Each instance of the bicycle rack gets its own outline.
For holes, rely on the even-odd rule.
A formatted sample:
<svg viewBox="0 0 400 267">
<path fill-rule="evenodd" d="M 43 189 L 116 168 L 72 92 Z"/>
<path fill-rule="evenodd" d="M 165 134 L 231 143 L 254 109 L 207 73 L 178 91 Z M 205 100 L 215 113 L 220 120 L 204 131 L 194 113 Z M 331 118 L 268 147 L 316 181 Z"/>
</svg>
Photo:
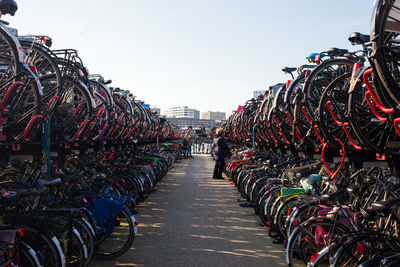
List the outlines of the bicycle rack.
<svg viewBox="0 0 400 267">
<path fill-rule="evenodd" d="M 8 111 L 5 108 L 5 106 L 10 95 L 15 88 L 15 87 L 20 86 L 25 86 L 25 84 L 21 82 L 14 82 L 9 88 L 7 91 L 0 104 L 0 110 L 3 115 L 4 113 Z"/>
</svg>

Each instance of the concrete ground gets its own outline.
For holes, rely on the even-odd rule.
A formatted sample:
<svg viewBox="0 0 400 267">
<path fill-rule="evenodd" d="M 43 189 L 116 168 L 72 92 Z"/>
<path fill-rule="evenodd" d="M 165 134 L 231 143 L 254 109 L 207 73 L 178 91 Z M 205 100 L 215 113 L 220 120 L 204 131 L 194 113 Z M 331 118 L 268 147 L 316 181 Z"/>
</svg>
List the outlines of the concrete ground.
<svg viewBox="0 0 400 267">
<path fill-rule="evenodd" d="M 194 155 L 194 158 L 183 160 L 174 165 L 167 176 L 157 185 L 156 190 L 145 202 L 140 204 L 137 209 L 139 213 L 135 217 L 139 224 L 139 230 L 132 248 L 125 254 L 114 261 L 106 261 L 94 260 L 91 266 L 206 266 L 285 266 L 283 245 L 274 245 L 269 237 L 267 231 L 261 226 L 253 208 L 244 208 L 239 206 L 237 201 L 238 195 L 236 188 L 225 180 L 215 180 L 211 178 L 214 162 L 209 155 Z"/>
</svg>

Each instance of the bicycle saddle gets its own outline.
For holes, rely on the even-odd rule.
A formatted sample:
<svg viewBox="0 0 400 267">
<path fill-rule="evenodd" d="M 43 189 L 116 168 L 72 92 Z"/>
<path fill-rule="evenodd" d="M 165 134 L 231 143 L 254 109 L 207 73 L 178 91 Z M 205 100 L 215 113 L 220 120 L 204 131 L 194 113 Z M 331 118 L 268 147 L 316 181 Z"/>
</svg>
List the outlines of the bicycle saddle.
<svg viewBox="0 0 400 267">
<path fill-rule="evenodd" d="M 288 73 L 289 74 L 297 70 L 297 68 L 295 67 L 286 67 L 286 66 L 282 68 L 282 70 L 284 73 Z"/>
<path fill-rule="evenodd" d="M 345 54 L 349 52 L 347 49 L 341 49 L 333 47 L 331 48 L 330 48 L 325 52 L 329 55 L 341 55 Z"/>
<path fill-rule="evenodd" d="M 342 199 L 345 191 L 343 190 L 341 190 L 331 194 L 327 194 L 321 195 L 321 200 L 332 201 L 336 201 Z"/>
<path fill-rule="evenodd" d="M 351 43 L 356 44 L 362 44 L 370 41 L 370 35 L 365 35 L 358 32 L 354 32 L 350 34 L 348 39 Z"/>
<path fill-rule="evenodd" d="M 400 198 L 398 199 L 397 199 L 389 201 L 381 201 L 375 202 L 371 204 L 371 209 L 375 211 L 387 213 L 390 213 L 400 207 Z"/>
<path fill-rule="evenodd" d="M 358 194 L 361 190 L 361 188 L 360 187 L 355 185 L 355 184 L 348 186 L 346 190 L 347 190 L 347 192 L 354 194 Z"/>
<path fill-rule="evenodd" d="M 9 14 L 13 17 L 18 8 L 17 3 L 13 0 L 0 0 L 0 10 L 2 10 L 2 14 Z"/>
</svg>

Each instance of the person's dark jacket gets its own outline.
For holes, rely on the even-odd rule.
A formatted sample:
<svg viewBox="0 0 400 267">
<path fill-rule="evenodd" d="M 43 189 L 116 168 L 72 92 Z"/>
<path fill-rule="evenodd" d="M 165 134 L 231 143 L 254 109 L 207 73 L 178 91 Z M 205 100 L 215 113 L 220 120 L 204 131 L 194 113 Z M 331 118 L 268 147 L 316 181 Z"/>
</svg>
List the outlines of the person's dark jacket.
<svg viewBox="0 0 400 267">
<path fill-rule="evenodd" d="M 230 156 L 230 152 L 229 147 L 228 147 L 224 137 L 220 135 L 216 135 L 213 141 L 214 155 L 214 156 L 216 160 L 222 160 Z"/>
</svg>

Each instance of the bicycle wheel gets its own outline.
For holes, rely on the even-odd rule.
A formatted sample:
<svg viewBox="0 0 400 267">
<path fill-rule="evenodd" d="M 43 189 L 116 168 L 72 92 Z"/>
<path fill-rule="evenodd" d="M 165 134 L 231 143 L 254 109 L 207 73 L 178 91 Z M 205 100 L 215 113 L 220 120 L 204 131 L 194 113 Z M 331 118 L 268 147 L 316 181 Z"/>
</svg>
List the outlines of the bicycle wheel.
<svg viewBox="0 0 400 267">
<path fill-rule="evenodd" d="M 266 224 L 268 227 L 272 227 L 273 218 L 271 215 L 271 210 L 276 200 L 279 196 L 279 194 L 281 187 L 280 185 L 273 185 L 269 191 L 269 196 L 266 198 L 263 212 L 265 214 L 265 218 Z"/>
<path fill-rule="evenodd" d="M 97 243 L 96 248 L 95 255 L 100 258 L 109 260 L 114 259 L 124 254 L 132 245 L 137 231 L 134 217 L 128 208 L 124 207 L 119 214 L 115 221 L 116 224 L 114 230 L 110 236 L 102 239 Z"/>
<path fill-rule="evenodd" d="M 62 86 L 63 90 L 58 105 L 51 122 L 52 132 L 52 138 L 58 140 L 61 135 L 67 142 L 78 141 L 79 139 L 86 130 L 87 126 L 89 125 L 90 117 L 92 113 L 92 98 L 86 88 L 72 77 L 68 76 L 63 76 L 63 81 Z"/>
<path fill-rule="evenodd" d="M 54 74 L 48 74 L 46 75 L 42 75 L 39 80 L 40 80 L 41 86 L 43 93 L 40 97 L 40 102 L 38 106 L 40 115 L 46 113 L 47 117 L 50 118 L 54 112 L 55 109 L 60 102 L 54 97 L 59 96 L 60 92 L 60 88 L 58 86 L 57 76 Z M 33 126 L 30 130 L 25 136 L 28 140 L 33 141 L 38 141 L 41 137 L 42 127 L 37 127 Z"/>
<path fill-rule="evenodd" d="M 318 109 L 318 125 L 324 139 L 334 145 L 337 146 L 336 138 L 343 141 L 347 140 L 346 134 L 342 126 L 347 120 L 346 116 L 348 105 L 348 94 L 351 77 L 351 73 L 345 73 L 332 81 L 324 90 L 320 99 Z M 353 137 L 354 134 L 350 135 L 356 144 L 360 146 L 360 142 Z M 346 129 L 350 132 L 350 128 Z"/>
<path fill-rule="evenodd" d="M 27 79 L 24 84 L 20 84 L 8 88 L 8 96 L 5 100 L 3 99 L 4 108 L 8 110 L 7 115 L 7 122 L 4 126 L 4 131 L 8 139 L 13 140 L 11 139 L 17 140 L 21 139 L 30 121 L 39 113 L 40 109 L 39 101 L 40 101 L 39 91 L 37 85 L 33 79 Z"/>
<path fill-rule="evenodd" d="M 373 58 L 376 71 L 386 90 L 398 104 L 400 102 L 400 74 L 399 31 L 399 27 L 400 23 L 399 18 L 400 3 L 395 0 L 384 1 L 382 0 L 377 2 L 374 8 L 373 17 L 371 24 L 371 38 L 374 56 Z"/>
<path fill-rule="evenodd" d="M 92 260 L 94 256 L 96 238 L 95 240 L 94 230 L 90 228 L 93 227 L 87 221 L 85 222 L 82 218 L 82 222 L 81 220 L 75 222 L 74 226 L 80 234 L 85 245 L 87 249 L 87 256 L 84 263 L 85 266 L 88 266 Z"/>
<path fill-rule="evenodd" d="M 124 186 L 123 187 L 125 191 L 127 196 L 134 198 L 136 203 L 140 202 L 139 201 L 140 191 L 140 186 L 133 176 L 132 176 L 128 174 L 117 174 L 114 176 L 110 177 L 110 180 L 112 180 L 116 183 L 117 183 Z"/>
<path fill-rule="evenodd" d="M 28 226 L 24 221 L 23 226 L 25 230 L 25 234 L 22 240 L 27 243 L 32 249 L 33 247 L 42 266 L 50 267 L 53 266 L 65 266 L 65 256 L 61 248 L 59 241 L 56 236 L 48 231 L 42 231 L 30 226 Z"/>
<path fill-rule="evenodd" d="M 128 120 L 127 122 L 128 117 L 125 113 L 125 108 L 121 102 L 117 94 L 114 94 L 115 107 L 114 107 L 117 118 L 118 118 L 115 123 L 112 127 L 113 129 L 110 137 L 115 140 L 119 138 L 121 136 L 125 129 L 128 124 Z"/>
<path fill-rule="evenodd" d="M 35 71 L 40 79 L 44 75 L 52 74 L 56 75 L 57 82 L 56 87 L 61 86 L 61 74 L 59 69 L 53 57 L 52 51 L 46 47 L 36 42 L 27 39 L 19 40 L 22 47 L 26 53 L 26 63 L 31 66 L 35 66 Z"/>
<path fill-rule="evenodd" d="M 305 82 L 303 90 L 304 92 L 304 105 L 308 113 L 308 115 L 313 122 L 316 118 L 316 114 L 321 96 L 326 87 L 335 79 L 340 76 L 346 73 L 351 73 L 355 60 L 348 59 L 342 58 L 332 59 L 324 62 L 313 70 L 308 77 Z"/>
<path fill-rule="evenodd" d="M 286 232 L 286 236 L 289 237 L 297 227 L 300 224 L 306 221 L 310 218 L 309 211 L 312 206 L 316 206 L 320 204 L 318 199 L 317 201 L 315 201 L 307 202 L 299 206 L 297 209 L 293 210 L 291 214 L 288 218 L 288 220 L 285 224 Z"/>
<path fill-rule="evenodd" d="M 366 94 L 368 90 L 363 82 L 357 82 L 353 91 L 349 93 L 348 106 L 348 118 L 356 136 L 364 145 L 368 149 L 377 153 L 381 153 L 391 151 L 398 151 L 400 144 L 400 138 L 393 126 L 393 118 L 395 118 L 399 115 L 397 111 L 389 116 L 381 111 L 376 105 L 374 101 L 370 99 L 368 95 Z M 378 116 L 383 119 L 378 119 Z M 374 83 L 376 86 L 377 82 Z"/>
<path fill-rule="evenodd" d="M 68 266 L 72 266 L 81 267 L 85 266 L 85 262 L 87 255 L 87 249 L 83 241 L 81 236 L 77 230 L 73 228 L 72 236 L 72 240 L 69 240 L 70 236 L 69 235 L 69 231 L 67 230 L 62 232 L 58 237 L 61 242 L 62 246 L 63 244 L 64 251 L 67 251 L 67 262 L 66 262 Z M 69 246 L 68 242 L 71 242 L 71 245 Z"/>
<path fill-rule="evenodd" d="M 31 247 L 24 242 L 21 242 L 21 246 L 20 248 L 22 253 L 21 254 L 21 266 L 34 267 L 40 267 L 41 265 L 36 253 Z"/>
<path fill-rule="evenodd" d="M 395 252 L 400 250 L 400 241 L 396 238 L 392 236 L 381 233 L 375 232 L 369 232 L 363 233 L 357 235 L 349 241 L 342 245 L 332 258 L 332 266 L 336 267 L 347 266 L 357 266 L 361 263 L 371 259 L 373 257 L 383 257 L 392 255 L 394 251 Z"/>
<path fill-rule="evenodd" d="M 285 224 L 287 217 L 289 216 L 295 205 L 295 202 L 302 196 L 293 196 L 286 200 L 279 206 L 276 214 L 275 215 L 274 222 L 275 230 L 282 239 L 283 240 L 288 240 L 287 231 Z"/>
<path fill-rule="evenodd" d="M 14 42 L 6 32 L 0 27 L 0 88 L 2 88 L 0 95 L 3 95 L 4 89 L 10 86 L 15 80 L 16 75 L 21 72 L 22 66 L 20 62 L 19 63 L 19 58 L 18 51 Z"/>
<path fill-rule="evenodd" d="M 51 50 L 42 45 L 30 40 L 20 40 L 21 45 L 27 54 L 26 60 L 27 64 L 35 68 L 35 72 L 40 80 L 42 87 L 43 94 L 40 99 L 41 107 L 46 109 L 51 99 L 55 96 L 59 96 L 61 92 L 61 86 L 62 82 L 60 70 L 59 69 L 51 54 L 52 54 Z M 51 77 L 51 82 L 49 81 L 49 77 Z"/>
<path fill-rule="evenodd" d="M 288 240 L 286 250 L 286 262 L 289 266 L 293 266 L 295 255 L 301 258 L 304 262 L 306 264 L 318 256 L 320 251 L 334 242 L 345 233 L 349 232 L 348 228 L 339 222 L 335 222 L 326 218 L 313 218 L 301 224 L 293 231 Z M 319 259 L 319 266 L 329 266 L 329 257 L 335 253 L 331 250 L 334 248 L 330 248 L 328 254 L 324 254 L 323 258 Z"/>
<path fill-rule="evenodd" d="M 46 213 L 46 211 L 38 211 L 29 215 L 35 221 L 44 225 L 54 233 L 57 237 L 60 242 L 62 248 L 65 253 L 66 259 L 66 265 L 71 266 L 81 267 L 85 266 L 85 262 L 88 257 L 87 248 L 85 244 L 84 239 L 79 232 L 74 226 L 69 223 L 70 218 L 76 222 L 70 222 L 78 226 L 79 226 L 81 230 L 84 225 L 79 225 L 78 222 L 68 216 L 73 216 L 67 214 L 67 216 L 63 215 L 61 216 L 50 213 Z"/>
<path fill-rule="evenodd" d="M 310 146 L 314 146 L 314 143 L 317 139 L 312 128 L 317 122 L 317 112 L 321 96 L 326 87 L 336 78 L 345 73 L 351 72 L 353 66 L 356 60 L 341 58 L 333 59 L 327 60 L 311 71 L 304 84 L 303 93 L 299 95 L 300 100 L 296 100 L 295 111 L 295 130 L 298 130 L 303 142 L 306 141 Z M 306 132 L 311 130 L 312 137 L 306 137 Z"/>
</svg>

